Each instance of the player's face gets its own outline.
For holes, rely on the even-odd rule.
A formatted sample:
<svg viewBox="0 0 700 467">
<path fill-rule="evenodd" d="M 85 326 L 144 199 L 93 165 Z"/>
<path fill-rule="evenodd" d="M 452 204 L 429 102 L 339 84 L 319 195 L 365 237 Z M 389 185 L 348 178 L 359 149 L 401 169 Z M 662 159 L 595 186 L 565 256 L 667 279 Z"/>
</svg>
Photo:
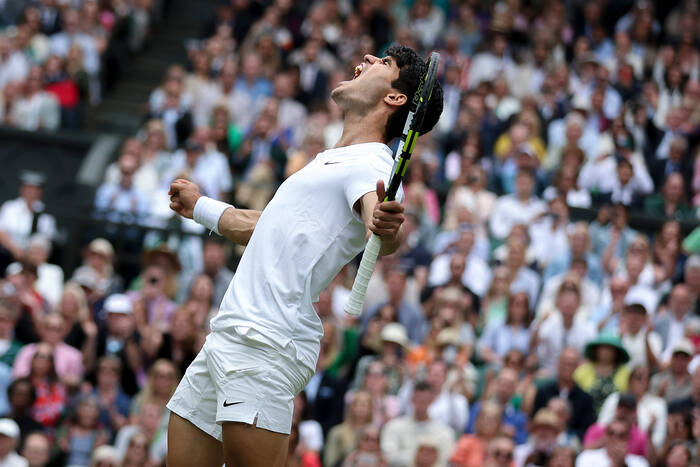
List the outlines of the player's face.
<svg viewBox="0 0 700 467">
<path fill-rule="evenodd" d="M 363 62 L 356 67 L 352 79 L 340 82 L 331 92 L 331 96 L 343 110 L 355 108 L 371 108 L 383 99 L 390 92 L 397 92 L 390 84 L 399 77 L 399 69 L 394 58 L 389 56 L 381 58 L 371 55 L 365 55 Z"/>
</svg>

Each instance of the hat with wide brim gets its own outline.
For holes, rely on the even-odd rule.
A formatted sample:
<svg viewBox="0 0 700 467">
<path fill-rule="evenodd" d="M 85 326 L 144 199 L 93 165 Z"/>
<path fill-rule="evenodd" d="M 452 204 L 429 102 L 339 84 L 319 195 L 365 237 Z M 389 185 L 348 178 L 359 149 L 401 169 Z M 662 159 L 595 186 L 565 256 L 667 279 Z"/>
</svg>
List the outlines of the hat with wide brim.
<svg viewBox="0 0 700 467">
<path fill-rule="evenodd" d="M 177 272 L 181 271 L 181 265 L 177 254 L 170 249 L 165 243 L 162 243 L 154 248 L 144 251 L 141 256 L 141 261 L 143 266 L 146 267 L 154 263 L 155 259 L 158 257 L 165 257 L 170 263 L 173 270 Z"/>
<path fill-rule="evenodd" d="M 603 333 L 599 335 L 594 339 L 586 344 L 584 354 L 587 359 L 591 361 L 595 361 L 595 351 L 598 346 L 607 345 L 614 347 L 618 353 L 618 364 L 622 364 L 627 363 L 630 359 L 629 354 L 622 344 L 620 337 L 615 335 Z"/>
<path fill-rule="evenodd" d="M 380 335 L 382 342 L 390 342 L 398 344 L 405 348 L 409 348 L 410 344 L 405 327 L 399 323 L 387 323 L 382 329 Z"/>
</svg>

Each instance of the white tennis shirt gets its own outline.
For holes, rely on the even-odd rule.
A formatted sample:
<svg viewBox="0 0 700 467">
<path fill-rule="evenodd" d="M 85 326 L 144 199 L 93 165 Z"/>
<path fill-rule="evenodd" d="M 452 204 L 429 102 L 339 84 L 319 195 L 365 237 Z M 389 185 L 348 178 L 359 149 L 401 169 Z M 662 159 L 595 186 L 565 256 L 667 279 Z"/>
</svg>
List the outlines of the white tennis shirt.
<svg viewBox="0 0 700 467">
<path fill-rule="evenodd" d="M 291 344 L 300 364 L 315 370 L 323 327 L 312 304 L 342 268 L 364 249 L 366 234 L 364 223 L 353 207 L 363 195 L 376 190 L 376 182 L 381 178 L 387 183 L 393 165 L 392 150 L 382 143 L 364 143 L 323 151 L 306 166 L 286 180 L 263 211 L 222 302 L 219 313 L 211 322 L 212 331 L 231 331 L 245 335 L 252 328 L 257 339 L 282 349 Z"/>
</svg>

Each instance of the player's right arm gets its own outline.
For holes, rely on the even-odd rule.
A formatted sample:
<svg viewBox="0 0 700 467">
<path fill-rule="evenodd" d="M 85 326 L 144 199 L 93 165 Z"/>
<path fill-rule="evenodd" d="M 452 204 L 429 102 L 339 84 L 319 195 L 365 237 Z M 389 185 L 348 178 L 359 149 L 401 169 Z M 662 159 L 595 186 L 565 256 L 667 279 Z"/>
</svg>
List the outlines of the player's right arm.
<svg viewBox="0 0 700 467">
<path fill-rule="evenodd" d="M 261 212 L 259 211 L 240 209 L 231 206 L 222 213 L 218 223 L 218 229 L 221 235 L 230 240 L 238 244 L 247 245 L 260 216 Z M 169 193 L 171 201 L 170 208 L 177 213 L 184 217 L 192 219 L 195 206 L 201 195 L 199 188 L 196 184 L 186 180 L 178 179 L 173 182 L 170 187 Z"/>
</svg>

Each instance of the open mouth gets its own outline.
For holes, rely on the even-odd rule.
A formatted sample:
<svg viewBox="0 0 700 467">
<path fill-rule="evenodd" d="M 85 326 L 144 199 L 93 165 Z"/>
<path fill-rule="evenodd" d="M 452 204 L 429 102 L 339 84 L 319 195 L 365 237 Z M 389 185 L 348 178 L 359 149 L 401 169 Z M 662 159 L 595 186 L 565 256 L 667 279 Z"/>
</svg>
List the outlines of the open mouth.
<svg viewBox="0 0 700 467">
<path fill-rule="evenodd" d="M 353 80 L 360 76 L 360 75 L 362 71 L 362 65 L 357 65 L 354 70 Z"/>
</svg>

